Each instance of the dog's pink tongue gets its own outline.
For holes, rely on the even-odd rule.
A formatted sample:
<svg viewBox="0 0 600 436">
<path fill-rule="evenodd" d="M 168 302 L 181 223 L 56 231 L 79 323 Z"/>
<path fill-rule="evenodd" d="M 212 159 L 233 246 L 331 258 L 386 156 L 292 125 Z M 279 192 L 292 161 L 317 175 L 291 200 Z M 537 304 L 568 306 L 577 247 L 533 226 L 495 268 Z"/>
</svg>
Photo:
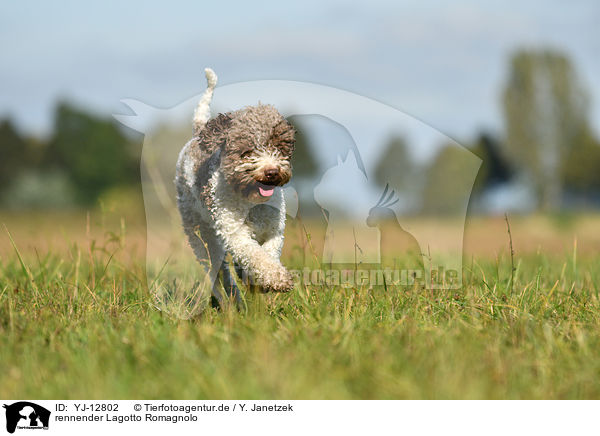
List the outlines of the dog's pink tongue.
<svg viewBox="0 0 600 436">
<path fill-rule="evenodd" d="M 267 197 L 268 197 L 272 195 L 274 191 L 274 188 L 266 189 L 259 186 L 259 191 L 262 196 Z"/>
</svg>

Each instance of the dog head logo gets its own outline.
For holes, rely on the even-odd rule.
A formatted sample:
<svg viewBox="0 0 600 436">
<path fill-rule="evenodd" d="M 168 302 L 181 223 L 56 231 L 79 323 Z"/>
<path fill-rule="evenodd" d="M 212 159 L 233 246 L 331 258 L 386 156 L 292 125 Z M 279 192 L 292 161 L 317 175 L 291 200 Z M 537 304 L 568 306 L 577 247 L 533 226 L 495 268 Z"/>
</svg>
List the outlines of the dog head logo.
<svg viewBox="0 0 600 436">
<path fill-rule="evenodd" d="M 50 416 L 51 412 L 45 408 L 34 403 L 22 401 L 24 402 L 17 402 L 10 405 L 2 405 L 6 410 L 6 430 L 10 433 L 14 433 L 16 429 L 48 429 Z"/>
</svg>

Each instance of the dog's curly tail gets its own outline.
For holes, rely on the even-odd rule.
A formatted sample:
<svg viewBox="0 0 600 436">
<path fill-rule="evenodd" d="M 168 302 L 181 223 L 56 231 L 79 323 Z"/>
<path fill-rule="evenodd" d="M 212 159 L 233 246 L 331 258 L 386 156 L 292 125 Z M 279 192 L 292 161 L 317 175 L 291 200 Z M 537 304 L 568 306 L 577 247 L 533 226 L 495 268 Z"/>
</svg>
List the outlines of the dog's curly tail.
<svg viewBox="0 0 600 436">
<path fill-rule="evenodd" d="M 194 135 L 197 135 L 204 127 L 207 122 L 210 118 L 210 105 L 212 98 L 214 89 L 217 83 L 217 74 L 211 69 L 206 67 L 205 71 L 208 87 L 202 96 L 194 113 L 193 122 Z"/>
</svg>

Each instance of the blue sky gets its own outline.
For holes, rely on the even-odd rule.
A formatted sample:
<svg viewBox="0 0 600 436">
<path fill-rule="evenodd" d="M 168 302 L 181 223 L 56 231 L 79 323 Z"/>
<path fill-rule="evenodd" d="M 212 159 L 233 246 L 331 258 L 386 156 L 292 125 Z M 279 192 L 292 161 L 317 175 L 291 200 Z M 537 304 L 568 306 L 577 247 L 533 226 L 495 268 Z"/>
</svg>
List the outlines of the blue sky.
<svg viewBox="0 0 600 436">
<path fill-rule="evenodd" d="M 118 2 L 33 1 L 3 2 L 0 8 L 0 42 L 3 66 L 0 70 L 0 116 L 12 117 L 22 130 L 46 133 L 51 125 L 53 108 L 58 98 L 67 98 L 100 114 L 127 112 L 119 100 L 131 97 L 160 107 L 170 107 L 200 92 L 204 88 L 203 68 L 210 65 L 218 72 L 221 84 L 260 79 L 298 80 L 337 87 L 381 101 L 414 116 L 455 139 L 468 140 L 480 128 L 502 129 L 499 97 L 506 72 L 508 55 L 517 48 L 549 46 L 568 52 L 592 98 L 591 117 L 595 130 L 600 133 L 600 4 L 596 1 L 560 2 L 556 1 L 506 2 L 484 2 L 461 0 L 452 2 L 432 1 L 372 2 L 354 5 L 329 1 L 277 2 L 239 2 L 146 1 Z"/>
</svg>

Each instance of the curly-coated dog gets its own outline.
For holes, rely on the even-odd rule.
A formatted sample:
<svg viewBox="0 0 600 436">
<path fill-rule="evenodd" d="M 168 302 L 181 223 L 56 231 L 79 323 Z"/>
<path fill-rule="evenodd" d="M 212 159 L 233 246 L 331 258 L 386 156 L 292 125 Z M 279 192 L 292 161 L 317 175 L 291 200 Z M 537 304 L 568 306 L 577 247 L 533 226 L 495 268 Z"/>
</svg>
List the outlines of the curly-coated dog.
<svg viewBox="0 0 600 436">
<path fill-rule="evenodd" d="M 195 112 L 193 122 L 194 136 L 181 151 L 176 170 L 177 201 L 186 234 L 198 260 L 209 261 L 212 284 L 213 303 L 222 304 L 224 297 L 219 288 L 218 274 L 221 270 L 222 283 L 226 293 L 240 302 L 240 293 L 230 273 L 227 254 L 231 255 L 238 273 L 266 292 L 270 291 L 283 292 L 291 290 L 293 286 L 292 276 L 279 260 L 283 244 L 286 212 L 283 193 L 280 187 L 290 180 L 292 173 L 290 161 L 295 141 L 295 129 L 273 106 L 261 104 L 222 114 L 211 120 L 209 107 L 217 80 L 216 74 L 208 67 L 205 71 L 208 84 Z"/>
</svg>

